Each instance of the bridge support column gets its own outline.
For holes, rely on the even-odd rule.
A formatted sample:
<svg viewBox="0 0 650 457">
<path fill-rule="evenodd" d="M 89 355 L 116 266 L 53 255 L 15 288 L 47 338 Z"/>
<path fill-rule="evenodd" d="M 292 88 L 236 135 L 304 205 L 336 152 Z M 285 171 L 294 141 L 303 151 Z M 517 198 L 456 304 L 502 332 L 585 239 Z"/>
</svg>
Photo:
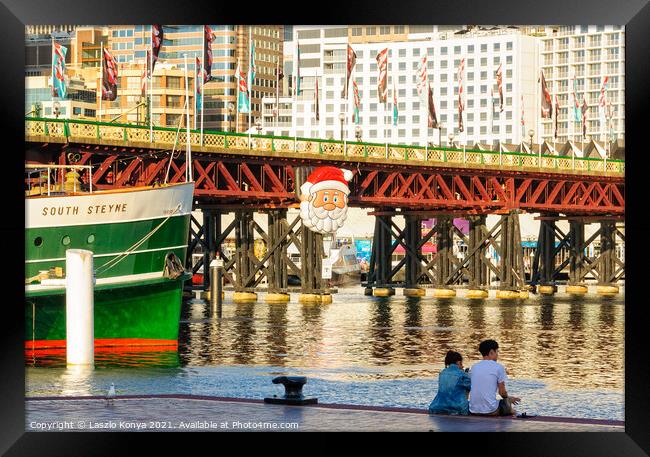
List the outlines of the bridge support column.
<svg viewBox="0 0 650 457">
<path fill-rule="evenodd" d="M 388 215 L 376 215 L 370 266 L 365 294 L 369 295 L 386 297 L 394 295 L 395 291 L 391 284 L 392 256 L 392 237 L 390 229 L 392 216 Z"/>
<path fill-rule="evenodd" d="M 288 243 L 286 238 L 283 234 L 283 225 L 286 225 L 287 209 L 276 209 L 268 211 L 268 244 L 267 248 L 272 250 L 269 254 L 267 271 L 267 280 L 268 288 L 266 298 L 266 303 L 281 303 L 288 302 L 290 298 L 287 292 L 288 288 L 288 280 L 287 265 L 285 260 L 287 256 L 287 247 Z"/>
<path fill-rule="evenodd" d="M 523 290 L 525 286 L 525 280 L 523 262 L 523 251 L 521 242 L 518 211 L 511 211 L 509 214 L 501 216 L 501 241 L 500 284 L 496 297 L 505 299 L 522 298 L 528 298 L 528 290 Z"/>
<path fill-rule="evenodd" d="M 420 297 L 425 295 L 425 289 L 419 287 L 418 283 L 421 272 L 421 264 L 419 255 L 414 254 L 420 254 L 421 232 L 421 220 L 418 216 L 407 215 L 405 218 L 406 224 L 404 233 L 405 237 L 405 243 L 409 249 L 405 249 L 406 262 L 405 267 L 405 286 L 402 293 L 406 296 Z"/>
<path fill-rule="evenodd" d="M 616 247 L 616 229 L 614 221 L 601 221 L 600 238 L 600 256 L 598 266 L 598 272 L 599 280 L 597 288 L 597 294 L 605 296 L 611 296 L 616 295 L 619 291 L 616 281 L 616 268 L 617 264 Z"/>
<path fill-rule="evenodd" d="M 453 217 L 442 215 L 437 218 L 437 242 L 436 265 L 437 273 L 435 277 L 435 286 L 433 293 L 433 297 L 445 298 L 454 297 L 456 294 L 456 290 L 448 287 L 448 280 L 454 268 L 452 259 L 453 255 L 453 238 L 454 234 L 453 225 Z"/>
<path fill-rule="evenodd" d="M 569 220 L 569 227 L 570 250 L 569 271 L 569 281 L 566 288 L 567 293 L 573 295 L 583 295 L 587 293 L 588 289 L 584 282 L 584 278 L 587 272 L 586 264 L 585 245 L 585 226 L 584 222 L 577 220 Z"/>
<path fill-rule="evenodd" d="M 305 304 L 312 304 L 331 303 L 331 297 L 330 290 L 323 285 L 322 272 L 322 261 L 324 253 L 323 244 L 323 235 L 312 231 L 303 225 L 301 229 L 301 293 L 299 297 L 299 302 Z"/>
<path fill-rule="evenodd" d="M 537 285 L 537 292 L 543 295 L 553 295 L 557 290 L 554 280 L 555 262 L 555 220 L 550 220 L 544 219 L 540 221 L 540 227 L 536 249 L 533 261 L 532 279 L 532 283 Z"/>
<path fill-rule="evenodd" d="M 236 272 L 235 277 L 233 301 L 236 303 L 253 302 L 257 300 L 257 295 L 254 291 L 254 276 L 251 280 L 247 280 L 255 270 L 255 266 L 251 258 L 254 254 L 253 212 L 248 210 L 239 210 L 235 212 L 236 225 L 235 228 L 235 242 L 236 246 L 235 261 L 235 266 Z"/>
<path fill-rule="evenodd" d="M 469 258 L 469 273 L 470 271 L 469 287 L 466 294 L 466 298 L 488 298 L 488 293 L 487 289 L 489 282 L 486 261 L 486 257 L 487 247 L 485 234 L 487 233 L 486 226 L 486 215 L 469 216 L 469 241 L 467 254 Z"/>
</svg>

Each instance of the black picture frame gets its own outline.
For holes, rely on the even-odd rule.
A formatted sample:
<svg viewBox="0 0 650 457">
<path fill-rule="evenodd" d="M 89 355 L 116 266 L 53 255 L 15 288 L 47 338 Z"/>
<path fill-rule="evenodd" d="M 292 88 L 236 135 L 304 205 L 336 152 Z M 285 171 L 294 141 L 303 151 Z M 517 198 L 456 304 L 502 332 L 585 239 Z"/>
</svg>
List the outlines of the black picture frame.
<svg viewBox="0 0 650 457">
<path fill-rule="evenodd" d="M 643 214 L 646 195 L 648 143 L 644 137 L 647 105 L 650 100 L 650 5 L 647 0 L 610 1 L 550 0 L 546 1 L 512 0 L 474 2 L 466 0 L 439 2 L 412 1 L 386 2 L 365 0 L 360 2 L 328 1 L 319 6 L 296 2 L 266 3 L 255 9 L 252 3 L 194 1 L 190 2 L 115 0 L 92 3 L 79 0 L 3 0 L 0 10 L 2 29 L 1 111 L 4 147 L 2 188 L 4 192 L 1 229 L 4 263 L 5 300 L 0 301 L 4 304 L 0 380 L 0 451 L 9 455 L 133 455 L 125 440 L 137 440 L 166 447 L 173 442 L 196 444 L 197 435 L 113 433 L 49 433 L 25 432 L 24 405 L 23 306 L 23 277 L 24 199 L 21 181 L 24 144 L 24 24 L 93 24 L 204 23 L 209 16 L 211 23 L 341 24 L 345 23 L 376 24 L 608 24 L 625 25 L 626 98 L 627 198 L 626 236 L 632 249 L 626 251 L 626 275 L 629 280 L 626 290 L 625 329 L 625 433 L 518 433 L 472 436 L 476 448 L 483 455 L 500 454 L 594 456 L 638 456 L 650 454 L 650 387 L 650 359 L 644 335 L 650 325 L 645 309 L 647 296 L 643 242 L 650 226 Z M 203 444 L 212 443 L 207 454 L 225 451 L 222 435 L 201 434 Z M 440 445 L 440 437 L 427 434 L 425 452 L 434 452 Z M 459 441 L 445 437 L 445 441 L 458 446 L 458 454 L 473 444 L 463 435 Z M 291 452 L 294 448 L 287 444 L 279 448 L 269 446 L 265 450 Z M 339 448 L 338 440 L 325 440 Z M 323 439 L 311 444 L 323 445 Z M 145 455 L 154 455 L 152 447 Z"/>
</svg>

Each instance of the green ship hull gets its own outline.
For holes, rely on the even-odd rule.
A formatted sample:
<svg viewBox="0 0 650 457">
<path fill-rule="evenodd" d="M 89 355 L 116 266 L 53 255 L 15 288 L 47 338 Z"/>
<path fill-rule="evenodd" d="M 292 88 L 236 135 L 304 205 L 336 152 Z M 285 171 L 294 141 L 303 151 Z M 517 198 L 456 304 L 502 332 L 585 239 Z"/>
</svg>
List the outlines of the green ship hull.
<svg viewBox="0 0 650 457">
<path fill-rule="evenodd" d="M 187 252 L 187 242 L 193 185 L 189 183 L 157 189 L 150 188 L 116 193 L 100 193 L 62 197 L 57 202 L 56 197 L 40 198 L 27 207 L 26 221 L 25 304 L 25 350 L 48 350 L 66 348 L 66 298 L 64 286 L 49 286 L 47 279 L 65 275 L 65 253 L 67 249 L 85 249 L 92 250 L 96 282 L 94 297 L 94 334 L 96 347 L 134 346 L 151 347 L 155 346 L 176 347 L 184 281 L 190 278 L 189 274 L 182 272 L 170 275 L 164 269 L 170 258 L 177 258 L 183 266 Z M 117 197 L 128 211 L 115 210 L 118 204 L 113 202 Z M 138 195 L 129 196 L 130 191 Z"/>
</svg>

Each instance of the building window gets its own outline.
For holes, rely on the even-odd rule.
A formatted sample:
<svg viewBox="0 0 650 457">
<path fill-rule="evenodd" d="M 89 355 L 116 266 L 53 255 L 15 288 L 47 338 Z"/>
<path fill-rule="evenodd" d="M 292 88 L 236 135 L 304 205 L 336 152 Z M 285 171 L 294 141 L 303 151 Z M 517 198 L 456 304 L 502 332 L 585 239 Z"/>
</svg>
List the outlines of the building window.
<svg viewBox="0 0 650 457">
<path fill-rule="evenodd" d="M 397 34 L 403 34 L 404 32 L 404 26 L 395 26 L 394 29 L 394 33 Z"/>
<path fill-rule="evenodd" d="M 447 55 L 447 47 L 441 47 L 441 55 Z"/>
<path fill-rule="evenodd" d="M 496 51 L 500 51 L 500 43 L 494 43 L 493 50 Z"/>
<path fill-rule="evenodd" d="M 390 26 L 381 26 L 380 29 L 380 34 L 382 35 L 386 35 L 390 34 Z"/>
<path fill-rule="evenodd" d="M 399 57 L 406 57 L 406 49 L 399 49 L 398 54 Z"/>
<path fill-rule="evenodd" d="M 454 49 L 454 54 L 457 55 L 461 53 L 461 46 L 455 46 Z"/>
<path fill-rule="evenodd" d="M 481 52 L 487 52 L 487 44 L 481 44 L 481 49 L 480 47 Z"/>
<path fill-rule="evenodd" d="M 469 55 L 470 54 L 474 52 L 474 45 L 468 45 L 467 51 Z"/>
<path fill-rule="evenodd" d="M 353 27 L 352 30 L 352 36 L 361 36 L 362 34 L 362 28 L 360 27 Z"/>
<path fill-rule="evenodd" d="M 413 51 L 413 56 L 417 57 L 418 56 L 420 55 L 420 49 L 418 48 L 414 48 Z"/>
<path fill-rule="evenodd" d="M 374 35 L 376 34 L 375 27 L 367 27 L 366 30 L 366 35 Z"/>
</svg>

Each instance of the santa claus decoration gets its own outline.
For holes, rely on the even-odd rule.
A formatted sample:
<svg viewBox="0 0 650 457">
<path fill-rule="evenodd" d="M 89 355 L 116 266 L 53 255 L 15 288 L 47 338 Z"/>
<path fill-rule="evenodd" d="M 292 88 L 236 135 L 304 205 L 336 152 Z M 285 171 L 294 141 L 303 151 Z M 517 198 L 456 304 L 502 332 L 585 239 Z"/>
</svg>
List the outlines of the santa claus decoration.
<svg viewBox="0 0 650 457">
<path fill-rule="evenodd" d="M 348 182 L 353 178 L 353 173 L 349 170 L 339 168 L 331 166 L 323 166 L 315 169 L 308 177 L 306 182 L 300 187 L 301 193 L 300 215 L 304 226 L 315 232 L 323 234 L 335 233 L 338 228 L 342 226 L 347 216 L 347 208 L 349 191 Z"/>
</svg>

